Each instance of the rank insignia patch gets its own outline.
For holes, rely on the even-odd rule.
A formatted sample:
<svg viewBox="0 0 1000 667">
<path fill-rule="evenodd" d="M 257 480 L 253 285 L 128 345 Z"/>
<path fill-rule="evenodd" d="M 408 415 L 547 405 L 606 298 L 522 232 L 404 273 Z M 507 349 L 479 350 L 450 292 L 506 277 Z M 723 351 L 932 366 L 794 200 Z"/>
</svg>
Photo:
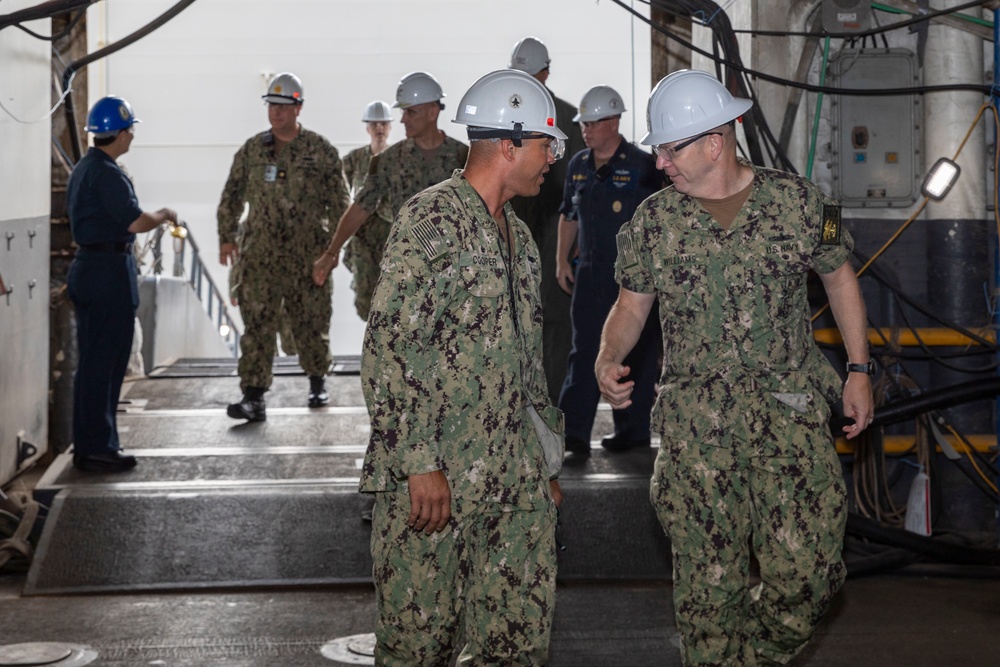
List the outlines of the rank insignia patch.
<svg viewBox="0 0 1000 667">
<path fill-rule="evenodd" d="M 841 237 L 841 210 L 840 206 L 832 205 L 823 205 L 823 221 L 821 243 L 823 245 L 839 245 Z"/>
</svg>

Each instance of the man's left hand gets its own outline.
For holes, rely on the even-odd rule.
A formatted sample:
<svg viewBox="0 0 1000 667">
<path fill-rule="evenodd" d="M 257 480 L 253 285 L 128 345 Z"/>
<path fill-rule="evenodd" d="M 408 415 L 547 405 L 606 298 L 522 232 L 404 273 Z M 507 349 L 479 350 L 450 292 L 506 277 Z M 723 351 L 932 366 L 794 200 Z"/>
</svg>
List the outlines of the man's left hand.
<svg viewBox="0 0 1000 667">
<path fill-rule="evenodd" d="M 872 422 L 874 415 L 874 403 L 872 393 L 871 380 L 869 376 L 861 373 L 849 373 L 844 386 L 843 397 L 844 415 L 854 419 L 854 424 L 844 426 L 843 430 L 847 439 L 855 438 L 863 432 Z"/>
</svg>

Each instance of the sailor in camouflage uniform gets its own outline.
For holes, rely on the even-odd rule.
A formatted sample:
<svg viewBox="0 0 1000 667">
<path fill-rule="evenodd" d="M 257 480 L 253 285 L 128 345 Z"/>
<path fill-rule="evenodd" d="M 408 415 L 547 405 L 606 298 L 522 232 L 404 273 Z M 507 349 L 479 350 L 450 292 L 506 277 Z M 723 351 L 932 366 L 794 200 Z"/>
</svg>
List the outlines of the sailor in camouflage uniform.
<svg viewBox="0 0 1000 667">
<path fill-rule="evenodd" d="M 361 375 L 372 427 L 359 489 L 376 495 L 371 542 L 377 598 L 376 665 L 447 665 L 455 654 L 459 665 L 542 665 L 546 662 L 555 597 L 555 522 L 560 493 L 554 478 L 562 461 L 562 415 L 549 401 L 541 360 L 540 256 L 527 228 L 512 212 L 510 196 L 536 194 L 548 168 L 560 154 L 562 134 L 554 125 L 555 107 L 543 86 L 522 72 L 500 70 L 481 77 L 465 94 L 455 121 L 467 125 L 472 146 L 467 169 L 410 199 L 399 213 L 386 246 L 364 342 Z"/>
<path fill-rule="evenodd" d="M 735 120 L 749 109 L 752 102 L 734 97 L 710 74 L 684 69 L 663 79 L 649 96 L 649 131 L 641 143 L 655 146 L 659 164 L 675 185 L 647 199 L 619 233 L 616 274 L 621 293 L 606 323 L 596 370 L 603 393 L 614 408 L 630 404 L 631 382 L 620 381 L 628 373 L 621 363 L 658 299 L 664 343 L 664 366 L 652 419 L 662 438 L 651 485 L 651 499 L 672 545 L 675 607 L 684 665 L 786 665 L 809 639 L 846 575 L 841 553 L 847 511 L 844 480 L 828 426 L 829 404 L 841 395 L 840 379 L 813 342 L 806 288 L 807 271 L 815 270 L 822 280 L 851 362 L 842 393 L 845 414 L 856 422 L 844 429 L 849 439 L 862 433 L 873 414 L 864 302 L 848 257 L 854 241 L 840 225 L 839 207 L 801 177 L 753 166 L 736 158 Z M 750 587 L 750 547 L 760 564 L 760 584 Z"/>
<path fill-rule="evenodd" d="M 340 252 L 344 245 L 361 227 L 373 212 L 390 211 L 394 217 L 406 201 L 420 191 L 450 178 L 453 172 L 464 165 L 468 155 L 468 146 L 448 136 L 437 127 L 438 116 L 444 106 L 441 100 L 445 95 L 437 81 L 426 72 L 413 72 L 403 77 L 397 88 L 395 107 L 403 109 L 401 121 L 406 130 L 406 139 L 391 146 L 370 161 L 369 174 L 361 191 L 339 221 L 329 245 L 314 263 L 313 278 L 317 285 L 323 285 L 331 270 L 338 265 Z"/>
<path fill-rule="evenodd" d="M 357 232 L 345 246 L 343 259 L 345 267 L 352 272 L 352 288 L 355 293 L 355 307 L 360 318 L 367 321 L 373 291 L 379 276 L 379 264 L 395 211 L 391 210 L 388 199 L 384 199 L 376 212 L 369 215 Z M 387 139 L 391 129 L 391 110 L 385 102 L 377 100 L 367 104 L 362 118 L 372 142 L 349 152 L 343 159 L 345 175 L 353 197 L 359 195 L 367 177 L 372 157 L 380 154 L 387 148 Z"/>
<path fill-rule="evenodd" d="M 271 129 L 249 139 L 236 154 L 217 212 L 221 264 L 240 262 L 241 276 L 236 296 L 245 325 L 239 363 L 243 400 L 228 407 L 228 416 L 258 422 L 266 419 L 264 395 L 272 381 L 272 363 L 276 350 L 276 336 L 284 308 L 296 345 L 301 366 L 310 379 L 309 407 L 319 407 L 329 402 L 324 380 L 332 359 L 329 347 L 329 331 L 332 308 L 332 285 L 319 287 L 310 282 L 312 260 L 330 239 L 330 221 L 338 218 L 347 206 L 348 195 L 338 151 L 322 136 L 302 127 L 297 120 L 304 99 L 300 80 L 292 73 L 282 73 L 273 78 L 265 97 Z M 240 242 L 237 246 L 239 222 L 246 204 L 250 206 Z"/>
</svg>

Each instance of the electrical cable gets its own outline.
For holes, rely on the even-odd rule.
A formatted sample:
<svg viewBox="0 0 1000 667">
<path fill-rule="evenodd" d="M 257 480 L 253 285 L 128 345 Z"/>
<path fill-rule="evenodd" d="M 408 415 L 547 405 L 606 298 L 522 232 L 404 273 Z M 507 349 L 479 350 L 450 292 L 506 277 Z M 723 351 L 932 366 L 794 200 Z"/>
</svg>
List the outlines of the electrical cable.
<svg viewBox="0 0 1000 667">
<path fill-rule="evenodd" d="M 196 0 L 181 0 L 149 23 L 118 41 L 108 45 L 75 61 L 70 62 L 62 74 L 63 88 L 67 90 L 71 90 L 71 83 L 77 71 L 88 64 L 101 59 L 145 37 L 169 21 L 189 6 Z M 69 133 L 74 162 L 79 161 L 82 155 L 72 96 L 66 97 L 65 110 L 67 117 L 67 126 Z"/>
<path fill-rule="evenodd" d="M 807 161 L 806 179 L 811 181 L 818 139 L 819 124 L 822 106 L 823 94 L 819 93 L 817 97 Z M 820 69 L 820 86 L 825 85 L 825 77 L 827 68 L 830 42 L 830 37 L 826 36 L 824 43 L 824 47 Z"/>
<path fill-rule="evenodd" d="M 38 5 L 0 16 L 0 30 L 11 26 L 24 27 L 19 26 L 20 23 L 46 19 L 81 8 L 85 10 L 87 6 L 98 1 L 96 0 L 49 0 Z"/>
<path fill-rule="evenodd" d="M 623 0 L 610 0 L 644 22 L 659 33 L 688 49 L 727 67 L 754 78 L 784 86 L 798 88 L 810 92 L 822 92 L 835 95 L 865 96 L 907 96 L 940 92 L 971 91 L 989 95 L 991 87 L 985 84 L 968 83 L 902 88 L 861 89 L 820 87 L 815 85 L 791 80 L 747 67 L 728 59 L 720 59 L 676 35 L 635 10 L 624 4 Z M 952 12 L 947 10 L 915 19 L 912 23 L 929 20 L 934 16 Z M 846 35 L 831 33 L 831 37 L 842 37 Z M 757 32 L 758 35 L 768 35 L 763 32 Z M 982 3 L 976 2 L 969 5 L 977 5 Z M 683 18 L 691 18 L 680 15 Z M 804 36 L 814 35 L 810 33 Z"/>
<path fill-rule="evenodd" d="M 86 8 L 79 11 L 75 17 L 71 18 L 66 27 L 57 34 L 48 36 L 37 33 L 27 28 L 20 24 L 13 24 L 16 27 L 33 37 L 40 40 L 54 42 L 60 40 L 69 35 L 75 26 L 86 13 Z"/>
<path fill-rule="evenodd" d="M 882 268 L 872 264 L 867 275 L 884 286 L 896 297 L 923 315 L 936 322 L 965 336 L 982 346 L 985 352 L 995 352 L 1000 351 L 1000 345 L 969 329 L 935 314 L 931 309 L 906 293 L 895 283 L 889 280 L 884 274 Z M 861 261 L 865 261 L 865 256 L 855 248 L 853 252 Z"/>
</svg>

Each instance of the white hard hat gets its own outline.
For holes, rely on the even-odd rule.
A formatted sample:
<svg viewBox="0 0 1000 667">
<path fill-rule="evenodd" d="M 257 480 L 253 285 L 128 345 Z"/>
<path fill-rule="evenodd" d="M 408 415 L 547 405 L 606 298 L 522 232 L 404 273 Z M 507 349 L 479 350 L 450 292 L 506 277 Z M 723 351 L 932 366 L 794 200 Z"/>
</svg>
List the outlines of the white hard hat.
<svg viewBox="0 0 1000 667">
<path fill-rule="evenodd" d="M 685 69 L 674 72 L 662 79 L 650 93 L 647 111 L 647 132 L 640 143 L 644 145 L 658 145 L 692 137 L 720 126 L 741 116 L 752 107 L 752 100 L 734 97 L 713 75 L 702 71 Z"/>
<path fill-rule="evenodd" d="M 592 122 L 620 115 L 627 110 L 620 95 L 612 87 L 601 85 L 592 88 L 586 93 L 581 100 L 578 112 L 573 118 L 573 122 Z"/>
<path fill-rule="evenodd" d="M 299 78 L 295 75 L 287 72 L 277 74 L 271 81 L 266 94 L 262 96 L 267 103 L 276 104 L 301 104 L 304 100 L 303 86 Z"/>
<path fill-rule="evenodd" d="M 508 69 L 515 69 L 534 75 L 550 66 L 550 61 L 546 45 L 535 37 L 529 36 L 522 39 L 515 44 L 508 65 Z"/>
<path fill-rule="evenodd" d="M 546 135 L 558 140 L 553 152 L 557 157 L 561 156 L 566 136 L 556 125 L 556 109 L 553 99 L 545 87 L 532 76 L 518 70 L 506 69 L 488 73 L 475 82 L 462 98 L 454 122 L 468 126 L 469 139 L 510 138 L 518 147 L 523 135 L 533 133 Z"/>
<path fill-rule="evenodd" d="M 376 100 L 369 103 L 365 109 L 361 120 L 364 122 L 374 122 L 391 121 L 392 117 L 391 110 L 388 104 L 380 100 Z"/>
<path fill-rule="evenodd" d="M 407 73 L 399 82 L 396 94 L 396 101 L 392 107 L 402 108 L 441 100 L 445 95 L 441 87 L 433 76 L 425 72 L 418 72 Z"/>
</svg>

